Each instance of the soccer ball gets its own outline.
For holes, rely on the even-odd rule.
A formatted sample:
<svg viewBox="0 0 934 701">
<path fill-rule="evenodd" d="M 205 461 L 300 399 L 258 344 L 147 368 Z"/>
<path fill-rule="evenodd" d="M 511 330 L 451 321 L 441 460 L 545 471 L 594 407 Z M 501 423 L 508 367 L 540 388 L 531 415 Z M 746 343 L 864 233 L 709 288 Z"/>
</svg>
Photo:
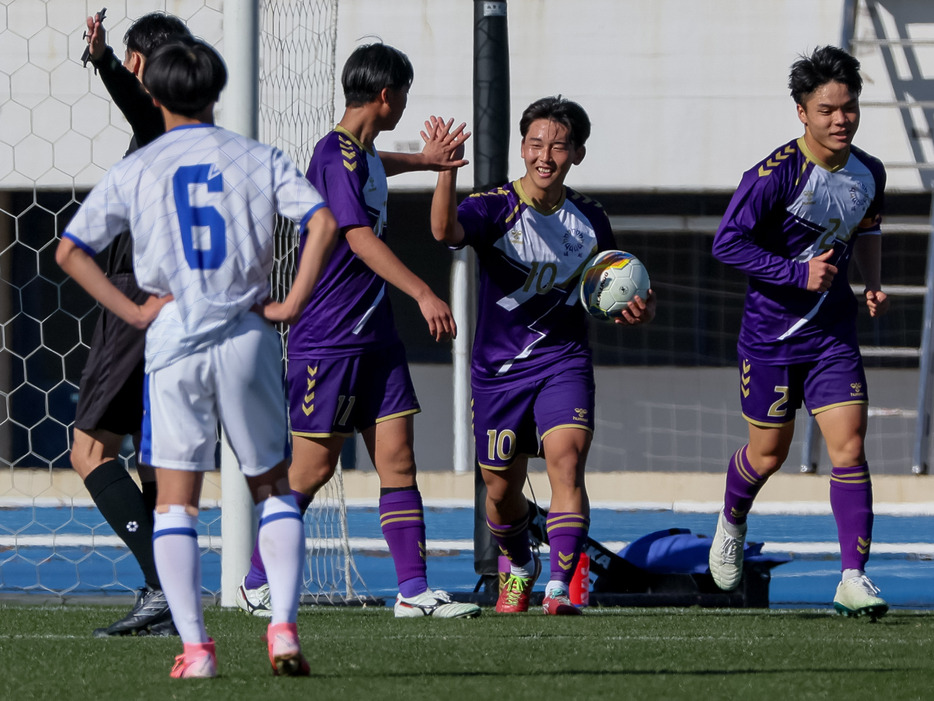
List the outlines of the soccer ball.
<svg viewBox="0 0 934 701">
<path fill-rule="evenodd" d="M 619 317 L 630 301 L 637 295 L 645 301 L 650 285 L 650 280 L 644 265 L 632 254 L 618 250 L 608 250 L 600 253 L 588 263 L 581 275 L 580 284 L 580 293 L 581 303 L 590 315 L 605 320 Z"/>
</svg>

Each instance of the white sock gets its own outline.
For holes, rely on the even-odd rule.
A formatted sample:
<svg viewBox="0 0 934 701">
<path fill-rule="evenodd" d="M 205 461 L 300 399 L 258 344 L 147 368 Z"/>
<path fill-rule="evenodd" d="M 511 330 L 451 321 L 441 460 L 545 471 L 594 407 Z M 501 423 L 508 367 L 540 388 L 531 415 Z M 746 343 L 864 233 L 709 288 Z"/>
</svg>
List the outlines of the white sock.
<svg viewBox="0 0 934 701">
<path fill-rule="evenodd" d="M 858 577 L 863 575 L 864 571 L 857 569 L 846 569 L 842 571 L 842 581 L 845 581 L 849 579 Z"/>
<path fill-rule="evenodd" d="M 270 497 L 256 505 L 255 509 L 259 522 L 258 541 L 260 553 L 266 570 L 270 593 L 272 611 L 271 624 L 296 622 L 302 576 L 305 549 L 303 520 L 293 496 L 289 495 Z"/>
<path fill-rule="evenodd" d="M 568 584 L 558 580 L 550 580 L 546 586 L 545 589 L 546 594 L 552 596 L 557 595 L 568 596 Z"/>
<path fill-rule="evenodd" d="M 535 568 L 535 562 L 534 557 L 532 559 L 522 565 L 511 564 L 510 569 L 511 574 L 514 575 L 525 578 L 530 578 L 534 574 Z"/>
<path fill-rule="evenodd" d="M 156 512 L 154 518 L 153 547 L 155 562 L 160 581 L 171 611 L 173 620 L 183 643 L 205 643 L 209 640 L 204 624 L 201 597 L 201 577 L 200 554 L 197 538 L 197 517 L 189 514 L 182 505 L 170 505 L 166 513 Z"/>
<path fill-rule="evenodd" d="M 747 524 L 733 524 L 725 518 L 723 520 L 723 527 L 730 536 L 736 539 L 745 539 L 747 528 Z"/>
</svg>

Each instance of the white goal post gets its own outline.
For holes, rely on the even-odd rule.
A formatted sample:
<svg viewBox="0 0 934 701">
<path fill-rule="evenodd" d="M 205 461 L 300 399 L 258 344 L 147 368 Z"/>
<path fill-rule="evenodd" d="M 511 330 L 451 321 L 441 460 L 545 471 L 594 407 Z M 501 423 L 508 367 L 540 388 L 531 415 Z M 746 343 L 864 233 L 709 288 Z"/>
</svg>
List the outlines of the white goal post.
<svg viewBox="0 0 934 701">
<path fill-rule="evenodd" d="M 37 0 L 5 4 L 0 32 L 0 104 L 4 127 L 0 135 L 0 568 L 0 594 L 129 593 L 142 581 L 133 559 L 97 513 L 81 481 L 69 467 L 68 454 L 78 382 L 97 315 L 93 302 L 60 272 L 53 259 L 57 240 L 86 193 L 123 154 L 132 134 L 90 65 L 82 67 L 84 18 L 100 11 L 107 1 Z M 106 9 L 107 41 L 122 58 L 122 36 L 135 18 L 159 9 L 179 16 L 194 33 L 219 49 L 228 66 L 229 82 L 217 110 L 218 124 L 281 148 L 304 170 L 316 140 L 333 127 L 334 113 L 337 0 L 127 0 Z M 308 555 L 304 594 L 307 601 L 347 603 L 367 591 L 350 554 L 341 473 L 318 495 L 306 516 Z M 235 589 L 247 568 L 253 537 L 253 511 L 244 481 L 235 466 L 207 476 L 202 524 L 202 553 L 211 562 L 221 559 L 221 588 L 209 587 L 224 605 L 233 605 Z M 279 223 L 272 294 L 282 297 L 294 274 L 297 236 L 291 223 Z M 121 457 L 132 468 L 132 448 L 129 442 Z M 215 515 L 221 501 L 223 517 Z"/>
</svg>

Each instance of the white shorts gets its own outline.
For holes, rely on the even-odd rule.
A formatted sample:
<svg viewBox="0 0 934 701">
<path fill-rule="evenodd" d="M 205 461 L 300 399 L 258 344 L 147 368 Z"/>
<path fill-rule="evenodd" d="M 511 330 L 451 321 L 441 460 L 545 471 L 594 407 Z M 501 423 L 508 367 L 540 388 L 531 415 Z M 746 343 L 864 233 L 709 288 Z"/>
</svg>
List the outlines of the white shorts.
<svg viewBox="0 0 934 701">
<path fill-rule="evenodd" d="M 228 338 L 147 375 L 144 390 L 144 410 L 140 461 L 155 467 L 193 471 L 206 471 L 215 469 L 218 421 L 222 426 L 243 473 L 248 476 L 262 475 L 289 456 L 287 416 L 280 335 L 274 328 L 254 313 L 247 313 L 236 331 Z"/>
</svg>

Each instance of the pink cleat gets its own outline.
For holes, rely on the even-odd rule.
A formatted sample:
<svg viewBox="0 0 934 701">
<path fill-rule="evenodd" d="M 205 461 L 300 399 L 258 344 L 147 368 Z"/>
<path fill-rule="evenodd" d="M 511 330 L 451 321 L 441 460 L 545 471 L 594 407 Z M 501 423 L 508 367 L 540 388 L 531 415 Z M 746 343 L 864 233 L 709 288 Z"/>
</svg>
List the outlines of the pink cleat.
<svg viewBox="0 0 934 701">
<path fill-rule="evenodd" d="M 310 676 L 310 666 L 302 654 L 298 637 L 296 623 L 281 623 L 279 624 L 269 624 L 267 631 L 267 641 L 269 657 L 275 675 L 290 676 Z"/>
<path fill-rule="evenodd" d="M 217 676 L 217 664 L 214 639 L 209 639 L 208 643 L 185 643 L 183 654 L 176 657 L 175 662 L 170 674 L 170 678 L 212 678 Z"/>
<path fill-rule="evenodd" d="M 561 591 L 555 591 L 547 592 L 543 600 L 542 608 L 544 613 L 550 615 L 581 615 L 582 611 L 573 604 L 566 593 Z"/>
</svg>

